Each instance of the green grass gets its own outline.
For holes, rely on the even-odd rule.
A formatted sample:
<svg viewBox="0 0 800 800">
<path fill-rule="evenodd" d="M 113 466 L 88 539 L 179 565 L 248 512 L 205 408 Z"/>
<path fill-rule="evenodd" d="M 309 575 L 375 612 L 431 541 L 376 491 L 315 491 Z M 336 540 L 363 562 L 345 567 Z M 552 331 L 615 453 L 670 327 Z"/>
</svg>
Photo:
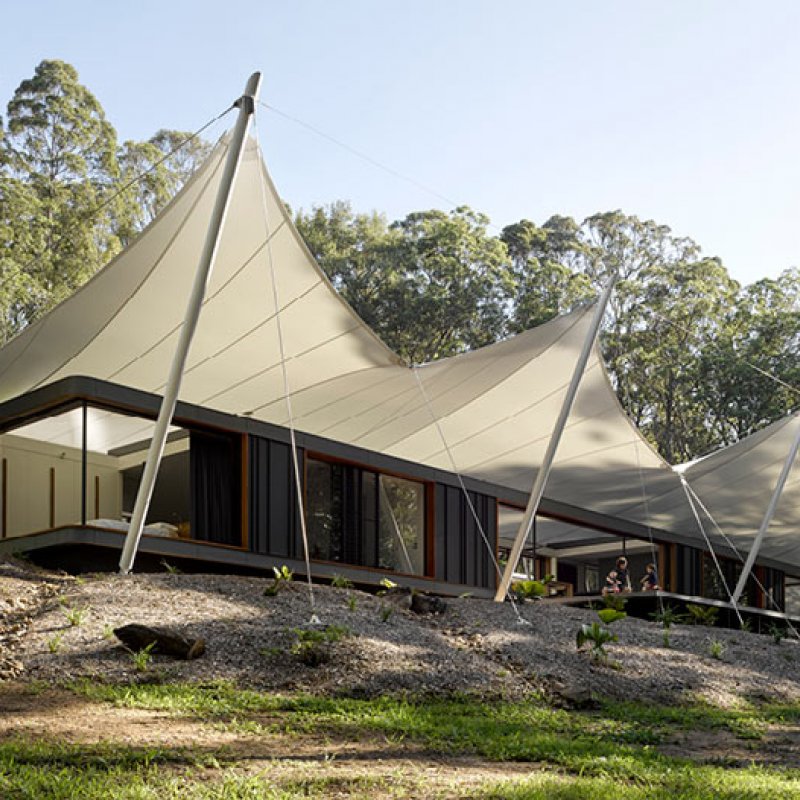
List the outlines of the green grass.
<svg viewBox="0 0 800 800">
<path fill-rule="evenodd" d="M 308 733 L 348 742 L 361 741 L 421 747 L 432 753 L 477 756 L 488 761 L 536 763 L 530 777 L 516 781 L 489 781 L 458 796 L 515 800 L 594 798 L 696 800 L 800 797 L 800 771 L 698 763 L 661 756 L 653 746 L 684 730 L 727 730 L 739 738 L 759 739 L 768 723 L 800 720 L 800 706 L 746 706 L 730 710 L 701 705 L 666 707 L 628 703 L 607 704 L 598 712 L 570 712 L 551 708 L 539 702 L 480 702 L 466 698 L 452 700 L 381 698 L 373 700 L 275 695 L 237 689 L 226 683 L 116 686 L 81 681 L 69 688 L 89 699 L 134 708 L 158 710 L 233 730 L 243 736 L 276 735 L 299 738 Z M 347 776 L 347 788 L 332 786 L 343 779 L 322 776 L 276 785 L 240 773 L 230 765 L 215 765 L 213 779 L 203 776 L 209 756 L 189 750 L 136 750 L 117 745 L 103 748 L 15 744 L 0 745 L 0 797 L 173 798 L 278 798 L 301 796 L 322 797 L 341 791 L 350 797 L 403 796 L 414 778 L 384 784 L 382 778 Z"/>
</svg>

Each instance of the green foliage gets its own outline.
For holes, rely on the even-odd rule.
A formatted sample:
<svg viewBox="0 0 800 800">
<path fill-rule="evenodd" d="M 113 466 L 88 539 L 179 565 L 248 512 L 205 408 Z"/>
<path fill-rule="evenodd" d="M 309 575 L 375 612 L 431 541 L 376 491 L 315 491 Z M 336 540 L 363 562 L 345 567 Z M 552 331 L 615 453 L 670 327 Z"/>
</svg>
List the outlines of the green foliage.
<svg viewBox="0 0 800 800">
<path fill-rule="evenodd" d="M 357 605 L 357 598 L 353 595 L 348 595 L 347 600 L 347 604 L 349 612 L 355 612 Z"/>
<path fill-rule="evenodd" d="M 165 569 L 168 574 L 181 574 L 181 570 L 168 562 L 166 559 L 161 559 L 160 563 Z"/>
<path fill-rule="evenodd" d="M 293 581 L 294 574 L 285 564 L 279 568 L 273 566 L 273 571 L 274 575 L 273 582 L 264 589 L 263 596 L 275 597 L 283 586 Z"/>
<path fill-rule="evenodd" d="M 387 623 L 391 617 L 393 613 L 393 607 L 386 605 L 381 605 L 379 611 L 380 618 L 382 623 Z"/>
<path fill-rule="evenodd" d="M 655 621 L 661 623 L 665 630 L 669 630 L 673 624 L 679 623 L 683 618 L 672 605 L 667 605 L 658 611 L 649 615 Z"/>
<path fill-rule="evenodd" d="M 289 651 L 307 666 L 316 667 L 330 660 L 331 654 L 331 645 L 339 641 L 344 637 L 350 635 L 351 631 L 347 627 L 331 625 L 321 629 L 294 629 L 296 640 Z"/>
<path fill-rule="evenodd" d="M 88 606 L 81 608 L 64 608 L 63 611 L 64 615 L 70 626 L 77 627 L 81 625 L 85 620 L 89 612 L 89 607 Z"/>
<path fill-rule="evenodd" d="M 336 588 L 351 589 L 354 587 L 352 581 L 341 575 L 337 574 L 332 577 L 331 582 L 331 586 Z"/>
<path fill-rule="evenodd" d="M 138 651 L 131 651 L 130 654 L 131 659 L 136 670 L 140 672 L 146 672 L 148 669 L 153 656 L 152 657 L 152 652 L 157 642 L 152 642 Z"/>
<path fill-rule="evenodd" d="M 605 608 L 614 610 L 618 612 L 623 612 L 626 606 L 627 599 L 621 595 L 617 594 L 609 594 L 603 596 L 602 601 Z"/>
<path fill-rule="evenodd" d="M 61 632 L 56 634 L 48 640 L 48 646 L 49 652 L 53 654 L 57 653 L 60 649 L 62 644 L 64 634 Z"/>
<path fill-rule="evenodd" d="M 536 580 L 525 580 L 515 581 L 511 583 L 510 590 L 516 600 L 521 601 L 531 599 L 537 599 L 546 595 L 547 591 L 546 585 L 544 581 Z"/>
<path fill-rule="evenodd" d="M 769 627 L 768 632 L 773 639 L 776 645 L 780 645 L 781 641 L 788 637 L 788 631 L 786 627 L 773 622 Z"/>
<path fill-rule="evenodd" d="M 686 614 L 683 618 L 688 624 L 712 627 L 716 624 L 719 611 L 718 607 L 710 606 L 703 606 L 695 604 L 686 604 Z"/>
<path fill-rule="evenodd" d="M 713 639 L 709 641 L 708 652 L 710 657 L 717 660 L 720 660 L 726 650 L 726 644 L 722 641 L 717 639 Z"/>
<path fill-rule="evenodd" d="M 598 661 L 606 662 L 608 658 L 608 654 L 605 649 L 605 645 L 618 641 L 618 637 L 609 630 L 598 623 L 583 624 L 578 631 L 576 637 L 576 645 L 579 650 L 588 642 L 591 647 L 591 653 L 594 659 Z"/>
<path fill-rule="evenodd" d="M 619 611 L 612 608 L 606 608 L 598 611 L 597 613 L 599 618 L 604 624 L 608 625 L 627 617 L 627 613 L 623 611 Z"/>
<path fill-rule="evenodd" d="M 662 634 L 662 646 L 666 649 L 671 648 L 671 639 L 669 629 L 665 627 Z"/>
</svg>

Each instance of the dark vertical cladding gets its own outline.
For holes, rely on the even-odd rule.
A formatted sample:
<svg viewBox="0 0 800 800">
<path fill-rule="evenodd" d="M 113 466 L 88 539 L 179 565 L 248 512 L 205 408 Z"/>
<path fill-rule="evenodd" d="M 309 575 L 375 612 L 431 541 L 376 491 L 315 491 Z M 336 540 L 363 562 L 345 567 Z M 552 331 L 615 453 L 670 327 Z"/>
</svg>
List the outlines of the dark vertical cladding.
<svg viewBox="0 0 800 800">
<path fill-rule="evenodd" d="M 492 560 L 486 544 L 493 552 L 496 544 L 496 499 L 470 491 L 469 498 L 475 512 L 474 516 L 461 488 L 436 484 L 436 578 L 443 581 L 487 588 L 494 587 Z M 486 538 L 487 543 L 481 534 L 481 528 Z M 480 528 L 476 522 L 475 515 L 480 523 Z"/>
<path fill-rule="evenodd" d="M 702 551 L 696 548 L 677 544 L 676 573 L 677 583 L 676 592 L 696 596 L 702 595 Z"/>
<path fill-rule="evenodd" d="M 251 552 L 294 558 L 299 551 L 297 541 L 299 534 L 297 501 L 291 456 L 290 445 L 251 435 L 249 442 L 249 492 L 250 548 Z M 298 452 L 298 458 L 302 459 L 302 452 Z"/>
</svg>

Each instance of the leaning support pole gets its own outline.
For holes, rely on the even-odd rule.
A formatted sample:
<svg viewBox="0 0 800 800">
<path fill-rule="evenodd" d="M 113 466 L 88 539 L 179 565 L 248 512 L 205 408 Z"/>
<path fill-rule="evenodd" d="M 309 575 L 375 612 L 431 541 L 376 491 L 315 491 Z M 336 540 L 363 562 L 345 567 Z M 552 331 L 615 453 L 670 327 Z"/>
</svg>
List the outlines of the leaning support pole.
<svg viewBox="0 0 800 800">
<path fill-rule="evenodd" d="M 509 558 L 494 599 L 498 602 L 503 602 L 506 597 L 513 573 L 536 515 L 560 440 L 573 404 L 582 377 L 598 333 L 606 309 L 618 277 L 615 273 L 608 282 L 597 302 L 593 318 L 579 357 L 576 363 L 570 383 L 540 468 L 537 474 L 526 509 L 515 539 Z"/>
<path fill-rule="evenodd" d="M 800 448 L 800 424 L 786 460 L 784 464 L 765 515 L 742 570 L 741 575 L 731 598 L 732 603 L 737 604 L 744 590 L 748 578 L 752 570 L 754 563 L 778 505 L 786 482 L 788 478 L 794 461 Z"/>
<path fill-rule="evenodd" d="M 141 536 L 166 440 L 168 428 L 173 418 L 188 353 L 197 324 L 206 289 L 218 249 L 219 237 L 228 209 L 232 188 L 241 160 L 248 130 L 255 109 L 262 76 L 257 72 L 249 78 L 243 96 L 234 104 L 240 111 L 233 131 L 226 161 L 198 267 L 158 416 L 119 565 L 121 574 L 127 574 L 131 569 Z"/>
</svg>

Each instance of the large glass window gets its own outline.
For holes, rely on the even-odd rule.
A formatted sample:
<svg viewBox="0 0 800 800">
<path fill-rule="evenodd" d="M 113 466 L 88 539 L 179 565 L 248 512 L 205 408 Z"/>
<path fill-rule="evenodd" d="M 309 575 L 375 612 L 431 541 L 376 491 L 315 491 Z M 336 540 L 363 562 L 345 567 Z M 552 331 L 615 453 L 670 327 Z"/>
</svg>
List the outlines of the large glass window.
<svg viewBox="0 0 800 800">
<path fill-rule="evenodd" d="M 306 511 L 310 556 L 315 559 L 341 562 L 359 566 L 376 567 L 409 574 L 425 574 L 425 484 L 418 482 L 382 474 L 345 464 L 329 462 L 309 457 L 306 466 Z"/>
<path fill-rule="evenodd" d="M 84 525 L 123 532 L 128 530 L 155 423 L 147 418 L 79 404 L 0 435 L 0 468 L 5 488 L 0 518 L 1 536 L 16 536 L 59 527 Z M 236 545 L 241 544 L 241 457 L 238 436 L 206 433 L 171 425 L 145 523 L 144 535 L 196 539 Z"/>
</svg>

